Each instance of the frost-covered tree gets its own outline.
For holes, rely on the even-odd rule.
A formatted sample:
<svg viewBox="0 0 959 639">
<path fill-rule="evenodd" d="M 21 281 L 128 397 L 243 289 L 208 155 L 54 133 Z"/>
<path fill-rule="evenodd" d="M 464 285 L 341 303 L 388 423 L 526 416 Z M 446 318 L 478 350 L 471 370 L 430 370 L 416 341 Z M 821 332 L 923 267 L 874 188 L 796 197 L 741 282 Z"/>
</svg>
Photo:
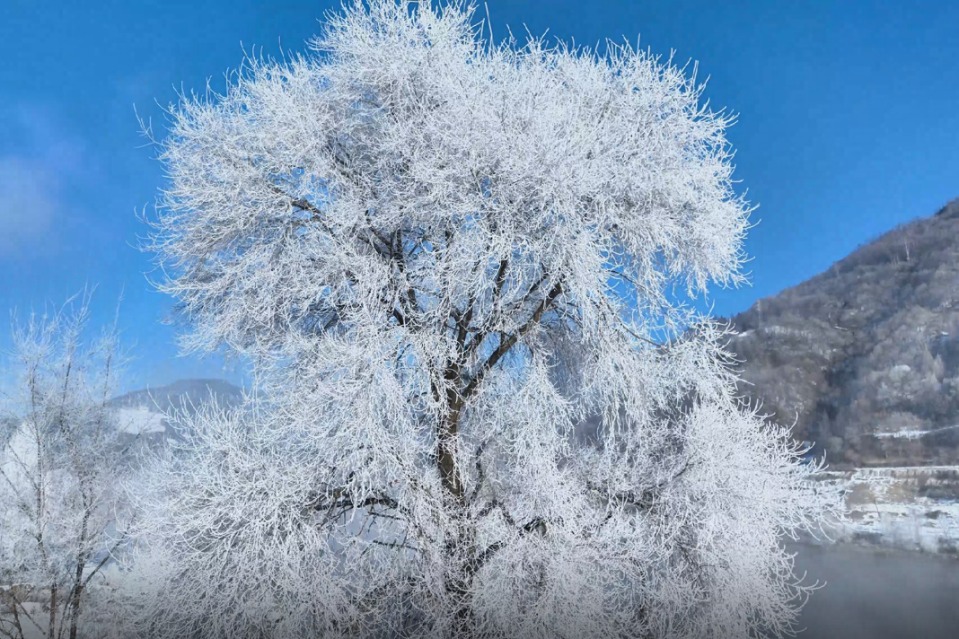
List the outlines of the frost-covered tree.
<svg viewBox="0 0 959 639">
<path fill-rule="evenodd" d="M 171 109 L 171 131 L 160 146 L 170 182 L 163 194 L 154 245 L 170 277 L 164 284 L 195 328 L 185 342 L 198 350 L 228 346 L 254 362 L 260 397 L 239 413 L 208 410 L 182 420 L 183 444 L 158 465 L 157 492 L 144 501 L 157 590 L 147 616 L 150 636 L 733 637 L 788 630 L 802 594 L 782 537 L 817 521 L 835 502 L 807 480 L 818 468 L 804 464 L 786 429 L 766 426 L 737 400 L 721 328 L 687 310 L 681 299 L 738 281 L 749 206 L 732 190 L 731 152 L 724 133 L 732 118 L 700 105 L 701 87 L 683 69 L 625 45 L 608 45 L 606 54 L 531 39 L 524 45 L 490 42 L 469 6 L 371 0 L 330 16 L 312 54 L 278 61 L 248 60 L 223 93 L 187 98 Z"/>
<path fill-rule="evenodd" d="M 35 317 L 15 328 L 12 367 L 0 429 L 0 637 L 22 639 L 31 637 L 66 638 L 90 636 L 96 616 L 88 607 L 105 565 L 123 540 L 117 529 L 117 482 L 122 473 L 122 446 L 108 401 L 114 391 L 117 372 L 116 332 L 88 339 L 86 303 L 74 313 L 65 310 L 51 316 Z"/>
</svg>

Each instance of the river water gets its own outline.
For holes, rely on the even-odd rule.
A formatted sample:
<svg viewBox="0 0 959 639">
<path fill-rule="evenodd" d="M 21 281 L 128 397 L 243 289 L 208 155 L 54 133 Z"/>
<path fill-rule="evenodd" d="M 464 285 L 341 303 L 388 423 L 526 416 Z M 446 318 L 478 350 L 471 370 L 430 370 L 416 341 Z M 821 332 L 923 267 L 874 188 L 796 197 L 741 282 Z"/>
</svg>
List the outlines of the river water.
<svg viewBox="0 0 959 639">
<path fill-rule="evenodd" d="M 799 635 L 799 639 L 959 639 L 959 559 L 903 552 L 887 552 L 842 545 L 828 546 L 801 545 L 795 548 L 797 574 L 807 573 L 807 582 L 824 581 L 828 584 L 813 594 L 803 610 L 800 622 L 805 628 Z"/>
</svg>

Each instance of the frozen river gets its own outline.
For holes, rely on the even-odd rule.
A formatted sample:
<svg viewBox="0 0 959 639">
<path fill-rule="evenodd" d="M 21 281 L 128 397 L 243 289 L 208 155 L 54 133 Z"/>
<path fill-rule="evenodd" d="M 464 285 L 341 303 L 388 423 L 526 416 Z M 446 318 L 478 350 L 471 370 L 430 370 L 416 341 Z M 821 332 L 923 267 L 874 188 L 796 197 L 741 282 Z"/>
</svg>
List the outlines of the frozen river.
<svg viewBox="0 0 959 639">
<path fill-rule="evenodd" d="M 803 611 L 800 623 L 807 629 L 798 635 L 800 639 L 954 639 L 959 638 L 959 560 L 954 558 L 901 552 L 882 552 L 847 546 L 820 547 L 804 545 L 797 547 L 796 569 L 798 574 L 807 573 L 807 583 L 817 580 L 829 582 L 826 587 L 814 593 Z"/>
</svg>

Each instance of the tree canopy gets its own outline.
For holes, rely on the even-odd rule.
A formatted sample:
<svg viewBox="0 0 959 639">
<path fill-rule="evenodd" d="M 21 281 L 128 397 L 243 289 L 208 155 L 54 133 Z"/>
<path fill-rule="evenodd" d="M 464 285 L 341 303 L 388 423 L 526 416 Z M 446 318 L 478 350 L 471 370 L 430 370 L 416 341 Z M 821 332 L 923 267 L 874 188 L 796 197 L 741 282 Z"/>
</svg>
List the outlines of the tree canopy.
<svg viewBox="0 0 959 639">
<path fill-rule="evenodd" d="M 686 70 L 626 45 L 609 44 L 604 53 L 534 39 L 496 43 L 485 37 L 472 6 L 369 0 L 329 16 L 309 55 L 245 62 L 224 93 L 187 97 L 171 108 L 172 125 L 160 149 L 170 182 L 162 198 L 153 245 L 170 277 L 163 283 L 193 327 L 186 345 L 206 350 L 225 345 L 253 361 L 260 391 L 243 411 L 206 411 L 185 419 L 186 444 L 159 464 L 148 543 L 164 564 L 148 626 L 153 636 L 345 636 L 608 637 L 749 636 L 788 628 L 801 592 L 781 538 L 817 521 L 833 502 L 807 479 L 818 467 L 802 464 L 786 428 L 770 427 L 738 401 L 721 328 L 689 311 L 679 296 L 739 282 L 749 205 L 733 191 L 727 116 L 700 105 L 701 89 Z"/>
</svg>

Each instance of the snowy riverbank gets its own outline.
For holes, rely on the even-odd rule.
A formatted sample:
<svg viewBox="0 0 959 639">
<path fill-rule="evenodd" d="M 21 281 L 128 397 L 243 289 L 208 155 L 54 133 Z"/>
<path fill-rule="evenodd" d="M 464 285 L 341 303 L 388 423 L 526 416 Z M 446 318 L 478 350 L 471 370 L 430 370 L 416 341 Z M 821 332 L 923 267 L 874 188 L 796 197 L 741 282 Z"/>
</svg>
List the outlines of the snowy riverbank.
<svg viewBox="0 0 959 639">
<path fill-rule="evenodd" d="M 829 535 L 840 542 L 941 554 L 959 555 L 959 466 L 921 466 L 916 467 L 863 468 L 850 471 L 832 471 L 827 474 L 827 481 L 840 482 L 845 492 L 847 521 L 834 525 Z"/>
</svg>

